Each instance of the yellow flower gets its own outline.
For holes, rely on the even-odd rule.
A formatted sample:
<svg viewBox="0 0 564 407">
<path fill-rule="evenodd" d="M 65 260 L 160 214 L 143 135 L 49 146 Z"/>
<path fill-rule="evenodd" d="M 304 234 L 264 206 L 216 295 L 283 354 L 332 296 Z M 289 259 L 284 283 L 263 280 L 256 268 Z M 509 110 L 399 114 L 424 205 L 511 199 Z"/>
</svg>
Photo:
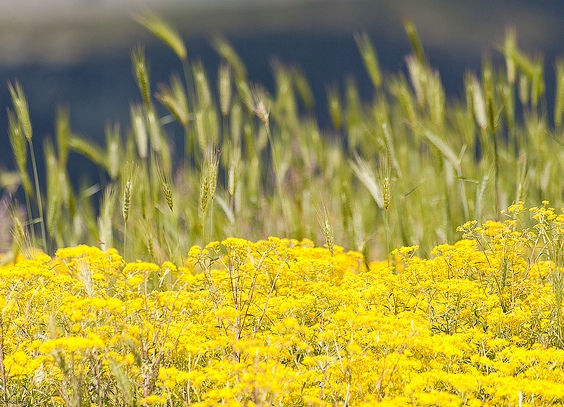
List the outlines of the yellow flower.
<svg viewBox="0 0 564 407">
<path fill-rule="evenodd" d="M 163 395 L 152 395 L 142 398 L 139 402 L 140 405 L 147 406 L 157 405 L 161 404 L 166 403 L 166 402 L 168 398 L 168 394 L 166 393 L 161 394 Z"/>
<path fill-rule="evenodd" d="M 74 352 L 82 350 L 88 350 L 98 348 L 102 348 L 105 346 L 102 340 L 96 334 L 92 334 L 85 338 L 86 337 L 71 336 L 62 338 L 46 340 L 39 348 L 40 351 L 45 354 L 53 352 L 55 350 L 61 350 L 70 352 Z"/>
<path fill-rule="evenodd" d="M 320 405 L 343 404 L 347 398 L 350 405 L 448 405 L 517 404 L 520 391 L 524 404 L 550 405 L 561 396 L 561 384 L 564 380 L 564 353 L 561 342 L 562 306 L 558 291 L 560 265 L 550 241 L 557 241 L 563 232 L 562 217 L 546 204 L 528 214 L 536 226 L 527 229 L 516 216 L 523 208 L 511 207 L 504 222 L 467 223 L 463 227 L 468 239 L 435 247 L 430 258 L 415 257 L 416 246 L 394 250 L 395 268 L 376 260 L 366 271 L 362 254 L 336 246 L 333 257 L 326 248 L 315 247 L 312 242 L 273 237 L 257 242 L 234 238 L 191 249 L 185 268 L 167 261 L 159 265 L 142 262 L 124 263 L 115 248 L 106 252 L 86 246 L 58 250 L 56 259 L 23 260 L 14 265 L 0 267 L 0 302 L 5 372 L 15 390 L 45 393 L 56 387 L 67 397 L 63 383 L 76 383 L 71 378 L 80 377 L 85 404 L 99 402 L 88 390 L 100 382 L 108 388 L 107 398 L 114 394 L 132 401 L 148 381 L 154 384 L 153 393 L 137 401 L 143 405 L 180 405 L 189 399 L 195 405 L 286 405 L 297 404 Z"/>
</svg>

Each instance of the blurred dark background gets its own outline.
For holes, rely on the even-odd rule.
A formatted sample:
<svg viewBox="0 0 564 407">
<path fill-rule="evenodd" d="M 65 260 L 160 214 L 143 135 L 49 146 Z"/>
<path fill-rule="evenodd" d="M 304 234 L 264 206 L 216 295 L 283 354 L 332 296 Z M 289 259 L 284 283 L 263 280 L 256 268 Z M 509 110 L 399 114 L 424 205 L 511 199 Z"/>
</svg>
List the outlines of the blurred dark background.
<svg viewBox="0 0 564 407">
<path fill-rule="evenodd" d="M 135 14 L 149 9 L 170 20 L 181 32 L 186 42 L 189 60 L 200 59 L 206 67 L 211 81 L 216 82 L 219 58 L 209 43 L 214 34 L 221 33 L 233 44 L 247 66 L 250 80 L 274 88 L 270 65 L 274 59 L 299 67 L 308 79 L 316 97 L 316 112 L 322 127 L 330 128 L 325 97 L 325 85 L 330 84 L 342 86 L 347 77 L 354 76 L 363 98 L 371 98 L 372 89 L 353 39 L 354 32 L 368 32 L 377 50 L 382 70 L 394 73 L 405 70 L 404 56 L 411 51 L 403 26 L 405 19 L 413 21 L 418 30 L 429 60 L 440 72 L 447 93 L 451 98 L 462 97 L 463 74 L 467 70 L 478 71 L 484 53 L 501 60 L 498 48 L 508 27 L 516 27 L 519 47 L 532 54 L 541 52 L 544 56 L 548 99 L 553 97 L 554 60 L 564 54 L 564 1 L 498 0 L 250 0 L 2 0 L 0 7 L 0 117 L 0 171 L 14 166 L 8 139 L 5 108 L 11 105 L 7 82 L 19 81 L 27 94 L 35 138 L 54 134 L 54 120 L 57 106 L 69 107 L 73 131 L 102 143 L 105 125 L 120 121 L 123 129 L 129 126 L 129 107 L 131 102 L 141 100 L 131 71 L 130 51 L 137 42 L 145 45 L 154 89 L 157 82 L 167 81 L 172 71 L 180 72 L 181 68 L 173 53 L 134 21 Z"/>
</svg>

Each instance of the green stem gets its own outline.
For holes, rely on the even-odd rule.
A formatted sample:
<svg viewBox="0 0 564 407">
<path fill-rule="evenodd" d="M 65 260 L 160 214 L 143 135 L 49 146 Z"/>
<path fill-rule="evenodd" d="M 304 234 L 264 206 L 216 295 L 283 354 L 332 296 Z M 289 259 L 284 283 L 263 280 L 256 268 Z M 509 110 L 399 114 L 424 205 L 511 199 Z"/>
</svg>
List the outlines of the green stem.
<svg viewBox="0 0 564 407">
<path fill-rule="evenodd" d="M 126 262 L 127 260 L 126 252 L 127 244 L 127 221 L 125 221 L 124 224 L 124 234 L 123 251 L 123 258 Z"/>
<path fill-rule="evenodd" d="M 389 226 L 389 221 L 388 210 L 386 209 L 384 213 L 384 218 L 386 233 L 386 252 L 388 264 L 388 267 L 391 267 L 391 257 L 390 250 L 391 244 L 390 239 L 391 241 L 391 236 Z"/>
<path fill-rule="evenodd" d="M 206 225 L 207 211 L 205 208 L 202 212 L 202 226 L 201 224 L 202 230 L 202 237 L 201 235 L 202 241 L 202 248 L 206 246 L 207 242 L 205 236 Z"/>
<path fill-rule="evenodd" d="M 213 239 L 213 225 L 214 219 L 213 215 L 214 199 L 211 199 L 210 206 L 210 226 L 209 241 L 210 243 Z"/>
<path fill-rule="evenodd" d="M 285 222 L 286 226 L 290 220 L 287 207 L 283 201 L 283 194 L 281 178 L 279 173 L 280 167 L 278 157 L 275 149 L 273 137 L 269 127 L 265 125 L 271 151 L 273 165 L 274 167 L 274 173 L 277 192 L 281 203 L 281 209 Z"/>
<path fill-rule="evenodd" d="M 37 197 L 38 208 L 39 212 L 39 221 L 41 226 L 41 230 L 43 243 L 43 247 L 46 253 L 48 250 L 46 232 L 44 218 L 43 213 L 43 209 L 42 198 L 39 183 L 37 167 L 33 145 L 30 139 L 29 143 L 34 176 L 34 180 Z"/>
</svg>

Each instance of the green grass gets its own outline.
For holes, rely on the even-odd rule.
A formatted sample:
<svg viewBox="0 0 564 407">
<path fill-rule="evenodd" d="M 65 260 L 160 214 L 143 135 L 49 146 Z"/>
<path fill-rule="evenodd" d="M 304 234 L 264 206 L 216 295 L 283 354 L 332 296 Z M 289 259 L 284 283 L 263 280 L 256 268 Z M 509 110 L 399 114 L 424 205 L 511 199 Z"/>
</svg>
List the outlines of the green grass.
<svg viewBox="0 0 564 407">
<path fill-rule="evenodd" d="M 172 26 L 154 15 L 143 15 L 137 20 L 162 40 L 180 60 L 184 72 L 171 74 L 170 82 L 153 85 L 142 45 L 132 51 L 133 72 L 140 90 L 139 100 L 131 103 L 131 123 L 107 126 L 105 145 L 99 145 L 74 133 L 66 111 L 58 112 L 56 139 L 46 139 L 42 149 L 33 150 L 31 124 L 23 90 L 17 83 L 9 85 L 14 105 L 8 112 L 10 140 L 16 164 L 14 173 L 3 173 L 3 196 L 17 184 L 27 198 L 24 211 L 13 201 L 12 255 L 37 247 L 49 253 L 60 247 L 83 243 L 118 248 L 128 260 L 143 259 L 159 262 L 169 258 L 181 264 L 191 246 L 238 235 L 254 241 L 271 235 L 314 239 L 317 243 L 338 244 L 361 252 L 369 259 L 385 259 L 393 247 L 419 245 L 424 256 L 438 243 L 452 242 L 461 236 L 455 229 L 469 219 L 498 219 L 500 210 L 519 200 L 531 207 L 546 199 L 556 208 L 563 205 L 558 179 L 564 169 L 560 158 L 564 104 L 564 61 L 557 61 L 555 111 L 547 111 L 544 62 L 519 50 L 515 33 L 509 30 L 500 51 L 506 61 L 500 66 L 485 58 L 480 72 L 469 72 L 464 79 L 465 96 L 461 99 L 447 99 L 438 73 L 429 63 L 414 26 L 408 23 L 405 28 L 415 51 L 406 57 L 407 73 L 388 74 L 380 71 L 376 50 L 366 34 L 354 36 L 374 87 L 372 101 L 362 102 L 353 79 L 327 88 L 328 109 L 334 128 L 323 132 L 312 113 L 314 100 L 306 78 L 298 69 L 279 64 L 273 66 L 276 88 L 272 93 L 247 78 L 245 66 L 227 41 L 219 36 L 212 43 L 223 60 L 218 72 L 206 72 L 198 60 L 189 60 L 182 38 Z M 73 188 L 69 180 L 67 164 L 69 152 L 78 152 L 100 168 L 101 184 Z M 28 165 L 41 150 L 45 156 L 47 185 L 39 185 L 37 173 L 28 174 Z M 212 93 L 212 81 L 218 81 L 217 94 Z"/>
</svg>

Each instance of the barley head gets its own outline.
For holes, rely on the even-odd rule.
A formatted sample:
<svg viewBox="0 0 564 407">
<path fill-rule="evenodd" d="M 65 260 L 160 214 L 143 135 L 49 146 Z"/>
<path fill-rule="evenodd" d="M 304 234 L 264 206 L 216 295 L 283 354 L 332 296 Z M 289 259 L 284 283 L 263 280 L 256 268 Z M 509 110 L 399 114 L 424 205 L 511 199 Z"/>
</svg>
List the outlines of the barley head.
<svg viewBox="0 0 564 407">
<path fill-rule="evenodd" d="M 335 129 L 340 129 L 341 125 L 341 111 L 339 98 L 339 94 L 338 90 L 336 86 L 328 86 L 326 89 L 328 104 L 329 111 L 332 121 L 332 123 Z"/>
<path fill-rule="evenodd" d="M 321 210 L 317 210 L 317 216 L 319 224 L 321 228 L 321 231 L 328 249 L 332 256 L 334 253 L 334 248 L 335 244 L 333 227 L 332 226 L 329 219 L 329 213 L 327 207 L 323 201 Z"/>
<path fill-rule="evenodd" d="M 130 109 L 133 131 L 134 133 L 139 155 L 142 159 L 146 159 L 148 154 L 148 138 L 146 121 L 144 116 L 142 106 L 132 105 Z"/>
<path fill-rule="evenodd" d="M 123 197 L 122 212 L 124 221 L 127 222 L 129 217 L 134 180 L 137 169 L 133 162 L 127 162 L 124 169 L 123 180 L 124 184 L 123 189 Z"/>
<path fill-rule="evenodd" d="M 375 88 L 379 88 L 381 85 L 381 77 L 377 55 L 375 50 L 367 34 L 363 33 L 364 34 L 355 34 L 355 40 L 364 62 L 365 67 Z"/>
<path fill-rule="evenodd" d="M 152 233 L 148 233 L 145 240 L 146 248 L 149 255 L 149 257 L 151 261 L 155 261 L 156 253 L 155 254 L 154 238 Z"/>
<path fill-rule="evenodd" d="M 358 179 L 367 189 L 380 209 L 384 207 L 383 196 L 381 188 L 376 182 L 376 178 L 373 171 L 369 164 L 358 155 L 358 153 L 355 153 L 355 161 L 349 160 L 349 163 L 354 173 Z"/>
<path fill-rule="evenodd" d="M 427 77 L 427 73 L 424 66 L 420 60 L 416 56 L 410 55 L 405 58 L 408 71 L 410 81 L 415 92 L 416 97 L 419 105 L 422 106 L 425 100 L 425 95 L 424 91 L 426 87 Z"/>
<path fill-rule="evenodd" d="M 130 181 L 126 181 L 124 190 L 123 203 L 122 210 L 124 221 L 127 222 L 129 217 L 130 208 L 131 202 L 132 186 L 132 182 Z"/>
<path fill-rule="evenodd" d="M 146 113 L 149 132 L 149 136 L 151 143 L 151 147 L 152 151 L 157 152 L 161 152 L 163 142 L 162 141 L 161 129 L 154 107 L 148 108 Z"/>
<path fill-rule="evenodd" d="M 390 191 L 390 177 L 386 177 L 382 179 L 382 188 L 383 202 L 383 206 L 386 211 L 388 210 L 391 198 L 389 197 L 391 196 Z"/>
<path fill-rule="evenodd" d="M 116 179 L 119 173 L 120 159 L 120 141 L 121 141 L 119 125 L 115 124 L 113 127 L 108 125 L 105 130 L 107 151 L 107 169 L 110 176 L 112 180 Z"/>
<path fill-rule="evenodd" d="M 292 76 L 297 91 L 301 98 L 303 102 L 305 107 L 308 109 L 314 108 L 315 104 L 315 99 L 313 91 L 305 75 L 300 69 L 294 68 L 292 71 Z"/>
<path fill-rule="evenodd" d="M 183 86 L 178 75 L 173 75 L 171 78 L 171 87 L 159 83 L 158 91 L 156 97 L 174 116 L 184 127 L 189 123 L 189 114 L 187 101 Z"/>
<path fill-rule="evenodd" d="M 407 34 L 411 43 L 413 49 L 420 63 L 425 63 L 425 57 L 424 50 L 415 26 L 411 21 L 407 20 L 404 25 Z"/>
<path fill-rule="evenodd" d="M 8 85 L 14 107 L 19 123 L 21 126 L 24 136 L 30 143 L 32 139 L 32 128 L 29 113 L 28 104 L 22 88 L 18 81 L 16 82 L 15 87 L 9 82 Z"/>
<path fill-rule="evenodd" d="M 230 196 L 234 196 L 238 185 L 238 181 L 240 169 L 241 153 L 241 149 L 240 145 L 236 145 L 231 152 L 228 174 L 228 192 Z"/>
<path fill-rule="evenodd" d="M 252 105 L 251 109 L 263 123 L 266 128 L 269 129 L 269 111 L 271 103 L 269 99 L 265 89 L 263 87 L 254 85 L 251 90 L 251 101 Z"/>
<path fill-rule="evenodd" d="M 210 155 L 209 176 L 208 174 L 209 182 L 209 189 L 210 199 L 213 200 L 215 196 L 215 193 L 217 185 L 218 176 L 219 156 L 219 150 L 215 148 L 215 151 L 210 151 Z"/>
<path fill-rule="evenodd" d="M 537 56 L 534 63 L 534 68 L 531 87 L 531 96 L 532 106 L 535 107 L 537 106 L 540 99 L 545 93 L 544 71 L 543 60 L 541 56 Z"/>
<path fill-rule="evenodd" d="M 69 138 L 69 147 L 73 150 L 82 154 L 88 158 L 94 163 L 103 167 L 108 168 L 108 163 L 106 153 L 99 147 L 94 143 L 86 139 L 76 136 L 71 135 Z"/>
<path fill-rule="evenodd" d="M 165 171 L 161 164 L 157 162 L 157 170 L 158 176 L 160 180 L 163 193 L 168 206 L 172 212 L 173 209 L 173 195 L 171 185 L 171 180 L 169 175 Z"/>
<path fill-rule="evenodd" d="M 480 83 L 473 74 L 471 77 L 471 82 L 472 100 L 474 108 L 474 115 L 476 122 L 481 129 L 486 129 L 487 125 L 486 104 L 484 98 L 484 97 Z"/>
<path fill-rule="evenodd" d="M 137 17 L 137 21 L 144 26 L 168 46 L 170 47 L 180 60 L 185 61 L 187 58 L 187 51 L 184 42 L 176 29 L 162 18 L 152 13 L 146 13 Z"/>
<path fill-rule="evenodd" d="M 8 130 L 9 139 L 17 165 L 20 178 L 22 185 L 26 193 L 30 196 L 33 194 L 33 190 L 30 178 L 27 172 L 27 149 L 26 140 L 21 128 L 13 111 L 8 109 L 8 114 L 9 132 Z"/>
<path fill-rule="evenodd" d="M 519 77 L 518 86 L 518 91 L 520 101 L 522 105 L 526 105 L 529 101 L 530 97 L 530 81 L 527 75 L 522 73 Z"/>
<path fill-rule="evenodd" d="M 508 82 L 511 86 L 515 83 L 516 77 L 516 71 L 515 56 L 517 48 L 516 30 L 512 27 L 506 30 L 505 41 L 504 46 L 504 50 L 506 65 L 506 71 Z"/>
<path fill-rule="evenodd" d="M 58 157 L 60 162 L 62 166 L 66 165 L 68 158 L 68 150 L 69 142 L 68 142 L 71 130 L 70 127 L 70 121 L 69 110 L 64 108 L 57 108 L 56 125 L 56 135 L 58 151 L 59 155 Z"/>
<path fill-rule="evenodd" d="M 382 124 L 382 128 L 384 135 L 384 139 L 387 152 L 386 157 L 386 178 L 390 178 L 391 168 L 392 166 L 397 177 L 400 178 L 402 177 L 402 171 L 396 154 L 392 136 L 391 135 L 386 120 Z"/>
<path fill-rule="evenodd" d="M 246 69 L 242 61 L 233 48 L 229 42 L 225 38 L 218 36 L 213 39 L 212 43 L 215 49 L 227 62 L 233 69 L 235 76 L 236 82 L 246 81 L 247 77 Z"/>
<path fill-rule="evenodd" d="M 208 176 L 207 176 L 203 174 L 200 184 L 200 208 L 203 214 L 204 213 L 205 213 L 207 207 L 209 196 L 209 188 L 210 182 Z"/>
<path fill-rule="evenodd" d="M 210 89 L 208 81 L 203 64 L 199 61 L 193 65 L 193 76 L 195 81 L 196 91 L 198 96 L 198 100 L 201 108 L 208 108 L 212 102 L 212 98 Z"/>
<path fill-rule="evenodd" d="M 133 50 L 131 54 L 131 59 L 132 59 L 134 75 L 139 89 L 141 93 L 146 107 L 150 106 L 150 93 L 149 70 L 146 60 L 145 55 L 144 47 L 138 44 Z"/>
<path fill-rule="evenodd" d="M 20 219 L 20 217 L 15 208 L 11 208 L 11 216 L 13 227 L 12 226 L 13 243 L 15 247 L 14 249 L 14 253 L 20 252 L 24 254 L 27 259 L 32 258 L 32 249 L 31 238 L 29 234 L 26 230 Z M 15 254 L 14 261 L 17 256 Z"/>
<path fill-rule="evenodd" d="M 225 118 L 229 113 L 232 93 L 231 78 L 232 72 L 232 68 L 226 62 L 222 62 L 219 69 L 218 78 L 218 88 L 220 107 L 221 113 Z"/>
</svg>

